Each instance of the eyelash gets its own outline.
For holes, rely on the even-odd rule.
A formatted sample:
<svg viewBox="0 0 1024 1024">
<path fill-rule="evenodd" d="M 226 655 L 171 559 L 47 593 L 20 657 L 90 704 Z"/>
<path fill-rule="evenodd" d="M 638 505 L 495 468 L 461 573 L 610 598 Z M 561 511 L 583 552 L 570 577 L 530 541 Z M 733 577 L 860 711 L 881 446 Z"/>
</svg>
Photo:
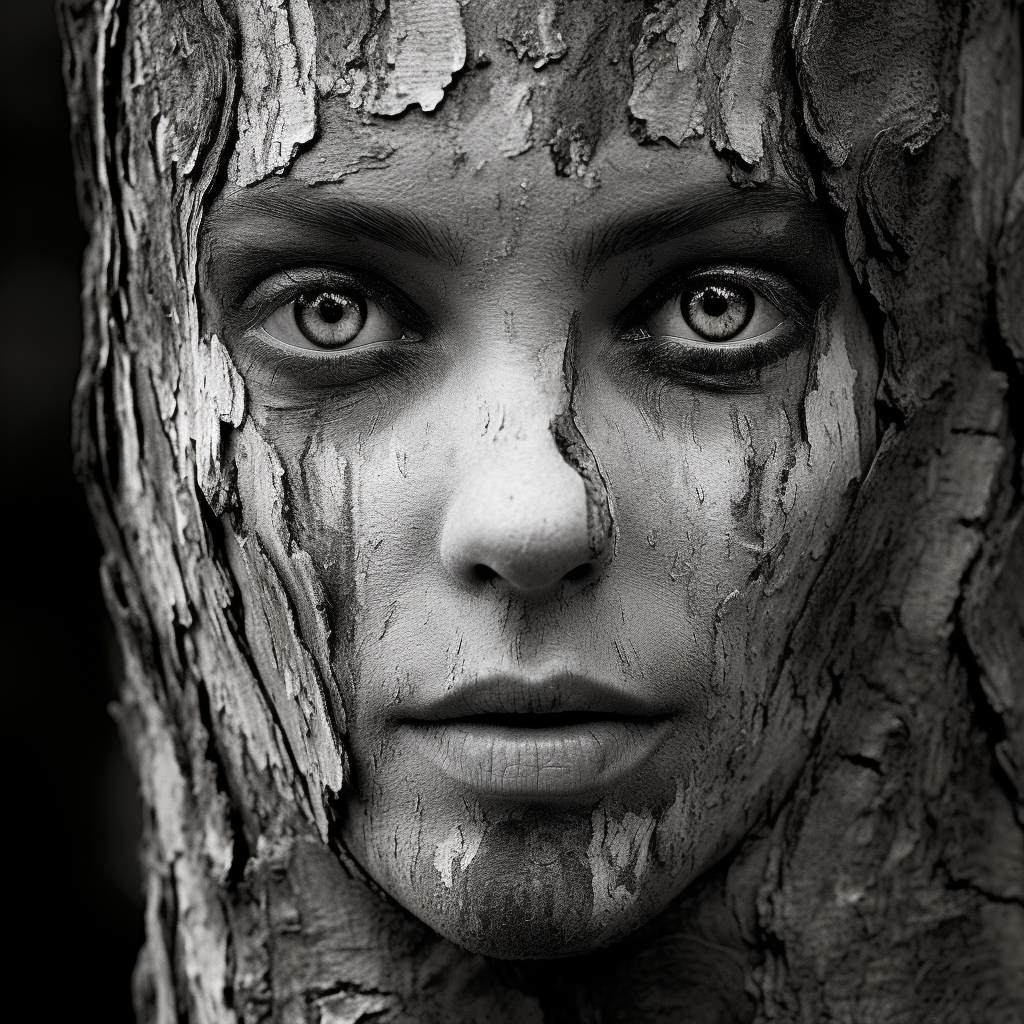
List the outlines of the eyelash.
<svg viewBox="0 0 1024 1024">
<path fill-rule="evenodd" d="M 423 333 L 427 326 L 426 317 L 395 288 L 373 277 L 348 271 L 319 268 L 299 269 L 282 272 L 257 284 L 242 301 L 239 322 L 233 326 L 238 330 L 249 331 L 263 323 L 274 311 L 298 298 L 304 292 L 335 289 L 351 289 L 359 292 L 378 304 L 416 333 Z M 295 275 L 289 284 L 282 287 L 279 282 L 290 273 Z"/>
</svg>

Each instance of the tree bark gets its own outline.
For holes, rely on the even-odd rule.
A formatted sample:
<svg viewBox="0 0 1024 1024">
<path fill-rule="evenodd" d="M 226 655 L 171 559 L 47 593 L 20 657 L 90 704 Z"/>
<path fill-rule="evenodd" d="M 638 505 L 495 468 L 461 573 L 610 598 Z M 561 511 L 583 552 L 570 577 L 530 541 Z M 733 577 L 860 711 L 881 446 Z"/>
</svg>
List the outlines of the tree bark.
<svg viewBox="0 0 1024 1024">
<path fill-rule="evenodd" d="M 1019 8 L 1005 0 L 810 3 L 743 0 L 623 5 L 617 18 L 558 6 L 496 5 L 506 29 L 484 39 L 469 7 L 450 1 L 330 4 L 327 0 L 65 0 L 61 8 L 80 204 L 90 235 L 83 276 L 86 337 L 75 407 L 77 460 L 105 550 L 101 579 L 126 663 L 118 719 L 141 784 L 147 940 L 134 979 L 139 1022 L 691 1021 L 1016 1022 L 1024 1009 L 1024 641 L 1022 603 L 1024 572 L 1024 154 L 1020 142 L 1021 54 Z M 639 141 L 707 136 L 740 187 L 756 187 L 781 160 L 829 206 L 883 357 L 878 451 L 790 638 L 778 690 L 798 695 L 805 766 L 758 828 L 661 918 L 610 951 L 533 965 L 494 962 L 459 950 L 376 892 L 337 839 L 336 804 L 346 771 L 343 712 L 332 684 L 322 623 L 299 615 L 292 593 L 323 594 L 311 561 L 292 541 L 280 492 L 277 552 L 247 542 L 233 460 L 245 444 L 280 491 L 280 463 L 247 429 L 244 387 L 221 343 L 205 332 L 197 294 L 198 242 L 205 204 L 224 180 L 244 185 L 283 171 L 317 131 L 318 98 L 345 91 L 370 119 L 438 105 L 469 54 L 508 44 L 538 68 L 559 61 L 581 80 L 591 73 L 585 32 L 620 32 L 634 82 L 628 113 Z M 552 173 L 587 174 L 588 125 L 568 122 L 551 137 Z M 714 907 L 733 907 L 746 952 L 723 955 Z M 515 156 L 513 135 L 495 143 L 497 161 Z"/>
</svg>

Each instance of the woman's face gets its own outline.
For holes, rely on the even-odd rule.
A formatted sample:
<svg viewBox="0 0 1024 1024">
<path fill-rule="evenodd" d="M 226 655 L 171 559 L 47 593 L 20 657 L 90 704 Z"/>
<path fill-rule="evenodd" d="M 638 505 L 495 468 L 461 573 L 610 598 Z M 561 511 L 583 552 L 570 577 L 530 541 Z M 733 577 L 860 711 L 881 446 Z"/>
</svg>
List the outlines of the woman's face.
<svg viewBox="0 0 1024 1024">
<path fill-rule="evenodd" d="M 501 123 L 485 105 L 444 122 L 418 114 L 364 128 L 342 103 L 324 106 L 320 138 L 285 177 L 221 194 L 205 225 L 205 292 L 210 318 L 245 381 L 248 419 L 233 443 L 241 503 L 232 528 L 257 539 L 273 526 L 252 446 L 268 444 L 280 460 L 291 549 L 311 558 L 325 597 L 289 594 L 296 621 L 326 615 L 351 772 L 339 806 L 343 839 L 373 879 L 416 915 L 459 944 L 497 956 L 552 957 L 604 945 L 650 918 L 745 834 L 795 772 L 803 751 L 799 708 L 778 682 L 791 630 L 838 529 L 873 442 L 873 347 L 820 211 L 783 178 L 759 190 L 735 188 L 706 144 L 639 146 L 625 130 L 605 135 L 584 176 L 557 176 L 545 145 L 509 158 L 500 153 Z"/>
</svg>

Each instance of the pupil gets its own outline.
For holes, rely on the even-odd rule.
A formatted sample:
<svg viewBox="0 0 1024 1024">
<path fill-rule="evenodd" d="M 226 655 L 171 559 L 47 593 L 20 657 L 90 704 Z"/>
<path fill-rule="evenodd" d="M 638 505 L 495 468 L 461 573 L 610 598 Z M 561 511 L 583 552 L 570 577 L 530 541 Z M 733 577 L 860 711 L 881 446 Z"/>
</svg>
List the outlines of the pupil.
<svg viewBox="0 0 1024 1024">
<path fill-rule="evenodd" d="M 755 310 L 755 294 L 745 287 L 734 287 L 727 284 L 707 283 L 682 292 L 681 312 L 686 323 L 701 338 L 707 341 L 722 342 L 733 340 L 749 323 Z"/>
<path fill-rule="evenodd" d="M 704 294 L 702 301 L 702 305 L 705 313 L 709 316 L 715 318 L 721 317 L 727 312 L 729 305 L 728 298 L 719 289 L 708 289 Z"/>
<path fill-rule="evenodd" d="M 331 324 L 336 323 L 342 318 L 345 313 L 345 308 L 346 304 L 330 297 L 325 297 L 320 302 L 318 311 L 322 320 L 327 323 Z"/>
</svg>

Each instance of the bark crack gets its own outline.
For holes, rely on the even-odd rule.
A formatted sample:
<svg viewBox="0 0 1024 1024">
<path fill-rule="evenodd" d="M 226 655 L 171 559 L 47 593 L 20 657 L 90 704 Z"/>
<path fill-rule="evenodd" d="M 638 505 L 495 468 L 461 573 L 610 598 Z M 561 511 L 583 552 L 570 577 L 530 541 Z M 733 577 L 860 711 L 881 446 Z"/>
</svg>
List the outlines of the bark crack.
<svg viewBox="0 0 1024 1024">
<path fill-rule="evenodd" d="M 614 558 L 618 537 L 611 491 L 606 477 L 595 454 L 579 427 L 577 417 L 578 376 L 576 362 L 580 341 L 579 310 L 574 310 L 569 324 L 563 358 L 562 374 L 567 396 L 566 408 L 551 419 L 549 430 L 562 457 L 581 477 L 586 488 L 589 544 L 593 556 L 599 563 L 607 564 Z"/>
</svg>

